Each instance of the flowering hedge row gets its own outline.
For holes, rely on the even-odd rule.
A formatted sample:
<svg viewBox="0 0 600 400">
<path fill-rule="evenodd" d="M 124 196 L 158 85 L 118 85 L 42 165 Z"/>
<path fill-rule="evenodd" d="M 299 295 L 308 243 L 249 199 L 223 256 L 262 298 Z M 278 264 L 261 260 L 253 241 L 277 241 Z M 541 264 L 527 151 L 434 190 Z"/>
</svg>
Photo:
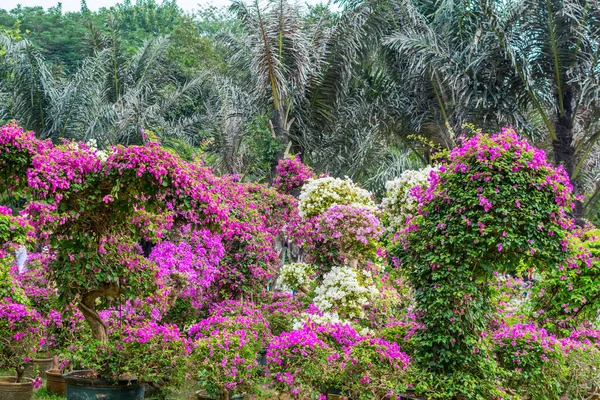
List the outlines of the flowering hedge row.
<svg viewBox="0 0 600 400">
<path fill-rule="evenodd" d="M 64 368 L 87 368 L 106 378 L 130 374 L 167 392 L 187 382 L 222 400 L 243 392 L 264 399 L 283 391 L 294 398 L 322 398 L 332 388 L 353 399 L 384 399 L 410 389 L 432 398 L 586 397 L 598 387 L 600 333 L 597 329 L 599 279 L 596 230 L 590 226 L 576 230 L 568 214 L 575 200 L 564 171 L 549 164 L 544 155 L 508 128 L 496 135 L 477 134 L 462 140 L 456 149 L 437 157 L 439 164 L 421 171 L 409 171 L 390 183 L 382 203 L 347 178 L 318 177 L 295 156 L 281 160 L 272 186 L 240 182 L 236 176 L 217 176 L 199 159 L 189 163 L 152 140 L 140 146 L 119 146 L 100 150 L 92 143 L 40 141 L 14 124 L 0 129 L 2 189 L 25 204 L 20 213 L 0 208 L 0 338 L 0 364 L 21 374 L 31 356 L 59 354 Z M 30 250 L 25 272 L 17 267 L 13 251 L 22 244 Z M 536 282 L 525 282 L 522 275 L 534 275 Z"/>
</svg>

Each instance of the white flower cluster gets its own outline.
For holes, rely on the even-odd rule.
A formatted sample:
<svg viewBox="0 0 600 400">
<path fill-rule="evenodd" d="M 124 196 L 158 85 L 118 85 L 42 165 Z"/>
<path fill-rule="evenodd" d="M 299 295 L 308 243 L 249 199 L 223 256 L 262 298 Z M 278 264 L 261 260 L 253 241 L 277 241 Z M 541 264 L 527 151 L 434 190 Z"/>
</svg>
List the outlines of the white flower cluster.
<svg viewBox="0 0 600 400">
<path fill-rule="evenodd" d="M 322 284 L 315 291 L 314 305 L 321 311 L 325 313 L 330 312 L 334 312 L 343 317 L 351 319 L 358 318 L 364 318 L 364 307 L 375 300 L 379 295 L 379 291 L 375 285 L 369 271 L 360 271 L 348 266 L 342 266 L 340 267 L 333 267 L 330 272 L 325 275 Z"/>
<path fill-rule="evenodd" d="M 314 216 L 322 213 L 333 205 L 349 205 L 354 204 L 366 206 L 374 206 L 370 192 L 359 187 L 348 178 L 342 179 L 330 177 L 325 177 L 310 180 L 303 186 L 299 198 L 299 203 L 298 207 L 300 216 L 305 218 Z"/>
<path fill-rule="evenodd" d="M 105 151 L 99 150 L 97 146 L 97 142 L 96 139 L 91 139 L 86 142 L 86 144 L 90 149 L 91 150 L 95 152 L 97 157 L 102 161 L 106 161 L 108 157 L 108 153 Z"/>
<path fill-rule="evenodd" d="M 311 280 L 311 276 L 314 272 L 311 266 L 305 263 L 290 263 L 282 266 L 279 272 L 279 276 L 276 283 L 276 287 L 283 290 L 296 290 L 304 286 L 308 286 Z"/>
<path fill-rule="evenodd" d="M 407 170 L 402 173 L 400 177 L 386 183 L 387 196 L 383 198 L 381 205 L 382 209 L 388 214 L 390 227 L 391 229 L 396 231 L 404 228 L 408 219 L 413 217 L 416 213 L 418 204 L 417 199 L 411 195 L 411 191 L 415 186 L 419 186 L 424 190 L 428 185 L 428 178 L 433 168 L 429 166 L 420 170 Z"/>
</svg>

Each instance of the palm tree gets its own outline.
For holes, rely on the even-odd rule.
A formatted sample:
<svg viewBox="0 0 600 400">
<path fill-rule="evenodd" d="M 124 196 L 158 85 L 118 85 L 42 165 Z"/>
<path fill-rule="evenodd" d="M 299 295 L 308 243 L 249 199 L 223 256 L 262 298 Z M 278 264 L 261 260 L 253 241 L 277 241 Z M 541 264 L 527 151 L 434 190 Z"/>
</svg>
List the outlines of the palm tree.
<svg viewBox="0 0 600 400">
<path fill-rule="evenodd" d="M 513 75 L 520 83 L 514 87 L 522 92 L 522 100 L 536 112 L 543 121 L 547 136 L 551 142 L 555 163 L 563 165 L 580 194 L 585 186 L 585 168 L 591 155 L 598 150 L 597 145 L 600 138 L 599 110 L 600 90 L 600 9 L 597 1 L 565 0 L 514 0 L 500 3 L 485 2 L 481 10 L 488 29 L 494 33 L 506 59 L 510 60 L 514 70 Z M 575 214 L 582 216 L 587 206 L 580 204 Z M 594 186 L 598 185 L 597 179 Z"/>
<path fill-rule="evenodd" d="M 54 76 L 46 66 L 44 59 L 27 40 L 16 41 L 5 35 L 0 35 L 0 46 L 6 49 L 5 61 L 0 89 L 10 101 L 0 108 L 0 119 L 17 119 L 28 129 L 34 130 L 40 137 L 53 139 L 66 138 L 86 141 L 94 138 L 102 146 L 140 141 L 140 129 L 151 129 L 161 136 L 194 141 L 200 128 L 201 110 L 195 110 L 190 113 L 180 113 L 177 108 L 181 102 L 197 96 L 203 90 L 207 80 L 204 76 L 198 76 L 181 85 L 175 80 L 167 62 L 168 38 L 158 37 L 147 41 L 130 57 L 126 57 L 120 43 L 120 36 L 114 17 L 107 20 L 108 35 L 104 34 L 90 26 L 90 41 L 93 54 L 85 60 L 76 72 L 68 76 Z"/>
</svg>

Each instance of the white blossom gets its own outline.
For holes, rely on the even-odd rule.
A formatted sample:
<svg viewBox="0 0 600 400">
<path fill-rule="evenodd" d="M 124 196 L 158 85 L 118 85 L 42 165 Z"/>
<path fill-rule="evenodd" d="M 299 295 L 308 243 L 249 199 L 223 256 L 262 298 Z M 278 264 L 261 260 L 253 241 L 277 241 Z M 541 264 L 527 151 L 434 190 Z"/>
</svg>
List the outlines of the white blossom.
<svg viewBox="0 0 600 400">
<path fill-rule="evenodd" d="M 417 211 L 418 203 L 417 198 L 412 195 L 411 191 L 414 187 L 419 186 L 423 189 L 428 188 L 428 179 L 433 168 L 429 166 L 420 170 L 408 170 L 403 172 L 400 177 L 386 183 L 386 197 L 382 199 L 381 208 L 388 214 L 390 230 L 397 231 L 405 228 L 408 219 L 414 217 Z"/>
<path fill-rule="evenodd" d="M 351 205 L 374 206 L 370 192 L 357 186 L 354 182 L 348 178 L 342 179 L 330 177 L 325 177 L 310 180 L 303 186 L 299 198 L 299 203 L 298 207 L 300 216 L 305 218 L 321 214 L 333 205 Z"/>
<path fill-rule="evenodd" d="M 276 288 L 284 290 L 297 290 L 297 289 L 308 285 L 314 272 L 311 266 L 305 263 L 290 263 L 282 266 L 279 272 L 279 276 L 276 283 Z"/>
<path fill-rule="evenodd" d="M 374 283 L 370 271 L 360 271 L 348 266 L 343 266 L 339 267 L 333 267 L 330 272 L 325 275 L 322 283 L 315 291 L 314 305 L 322 312 L 336 312 L 340 315 L 347 318 L 364 318 L 364 307 L 368 305 L 376 299 L 379 295 L 379 291 Z"/>
</svg>

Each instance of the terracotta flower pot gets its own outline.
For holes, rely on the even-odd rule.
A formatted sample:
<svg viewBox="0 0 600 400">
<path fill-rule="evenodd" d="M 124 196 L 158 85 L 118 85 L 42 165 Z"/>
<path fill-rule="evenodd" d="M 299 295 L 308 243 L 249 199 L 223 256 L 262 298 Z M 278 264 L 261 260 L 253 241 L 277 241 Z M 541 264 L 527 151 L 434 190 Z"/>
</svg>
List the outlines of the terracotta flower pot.
<svg viewBox="0 0 600 400">
<path fill-rule="evenodd" d="M 0 377 L 0 399 L 5 400 L 30 400 L 33 394 L 33 390 L 32 379 L 28 378 L 24 378 L 24 382 L 16 383 L 16 377 Z"/>
<path fill-rule="evenodd" d="M 46 387 L 48 391 L 52 393 L 57 394 L 64 396 L 66 393 L 66 381 L 62 375 L 62 372 L 58 369 L 51 369 L 46 371 L 45 370 L 46 378 Z"/>
</svg>

